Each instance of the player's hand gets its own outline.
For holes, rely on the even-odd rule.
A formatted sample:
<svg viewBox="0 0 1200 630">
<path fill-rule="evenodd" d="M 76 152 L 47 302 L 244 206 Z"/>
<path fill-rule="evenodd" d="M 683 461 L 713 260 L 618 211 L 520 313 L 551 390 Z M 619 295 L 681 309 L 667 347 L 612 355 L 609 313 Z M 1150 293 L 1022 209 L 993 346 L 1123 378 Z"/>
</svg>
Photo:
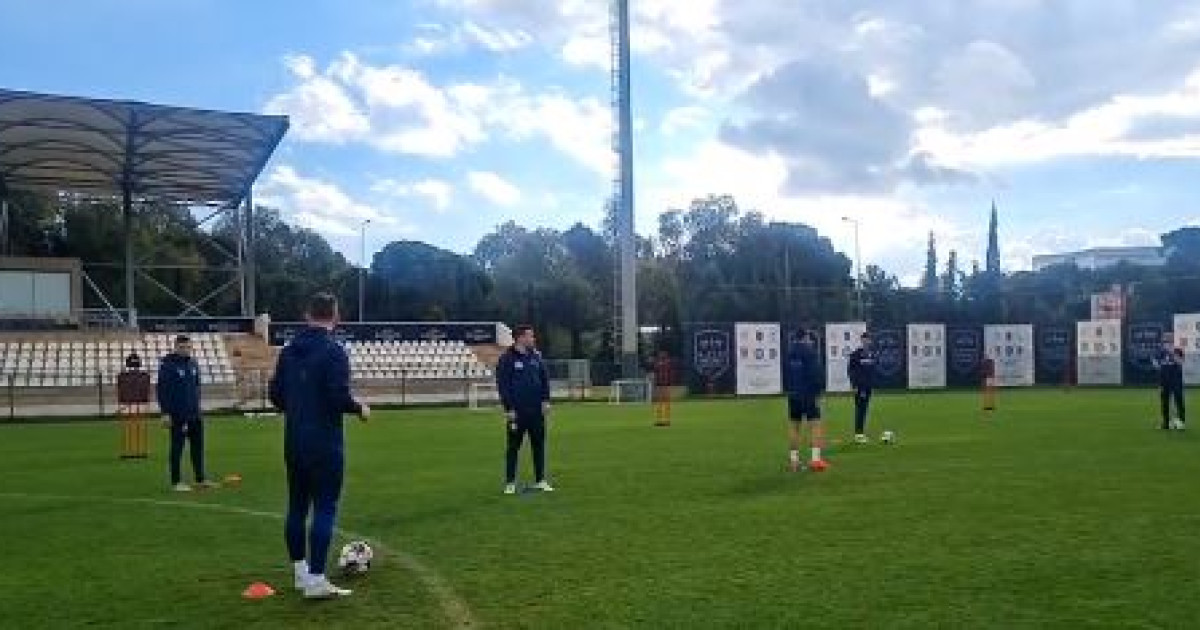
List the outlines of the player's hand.
<svg viewBox="0 0 1200 630">
<path fill-rule="evenodd" d="M 542 403 L 542 407 L 543 415 L 549 415 L 551 408 L 551 403 L 548 401 Z"/>
<path fill-rule="evenodd" d="M 511 410 L 505 412 L 505 417 L 511 422 L 515 423 L 516 419 L 516 412 Z"/>
<path fill-rule="evenodd" d="M 371 409 L 369 405 L 365 403 L 360 403 L 360 408 L 358 416 L 360 421 L 364 422 L 368 421 L 371 414 Z"/>
<path fill-rule="evenodd" d="M 509 431 L 514 433 L 518 430 L 518 426 L 516 422 L 511 420 L 507 423 L 507 426 Z"/>
</svg>

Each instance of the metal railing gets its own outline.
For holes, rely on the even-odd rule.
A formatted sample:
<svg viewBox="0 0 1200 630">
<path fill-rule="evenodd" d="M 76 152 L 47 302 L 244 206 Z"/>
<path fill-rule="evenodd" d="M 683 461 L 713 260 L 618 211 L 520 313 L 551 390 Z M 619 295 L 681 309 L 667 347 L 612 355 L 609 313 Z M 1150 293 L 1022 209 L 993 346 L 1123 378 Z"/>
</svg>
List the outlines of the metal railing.
<svg viewBox="0 0 1200 630">
<path fill-rule="evenodd" d="M 118 370 L 99 369 L 91 370 L 20 371 L 0 374 L 0 402 L 6 419 L 53 417 L 108 417 L 117 414 L 116 385 Z M 437 368 L 372 368 L 352 371 L 352 384 L 357 395 L 368 404 L 390 406 L 431 405 L 469 405 L 471 384 L 495 382 L 491 375 L 481 376 L 471 370 L 471 364 L 442 365 Z M 268 398 L 270 374 L 268 370 L 213 370 L 201 368 L 202 405 L 206 412 L 243 412 L 248 414 L 269 412 L 273 409 Z M 147 411 L 157 413 L 156 405 L 150 404 Z"/>
</svg>

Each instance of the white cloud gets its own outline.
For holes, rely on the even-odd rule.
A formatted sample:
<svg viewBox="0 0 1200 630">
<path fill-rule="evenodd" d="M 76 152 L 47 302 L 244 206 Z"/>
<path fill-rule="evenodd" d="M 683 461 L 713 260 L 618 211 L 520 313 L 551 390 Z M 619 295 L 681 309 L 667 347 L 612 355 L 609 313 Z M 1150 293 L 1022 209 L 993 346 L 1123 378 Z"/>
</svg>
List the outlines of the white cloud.
<svg viewBox="0 0 1200 630">
<path fill-rule="evenodd" d="M 289 70 L 301 83 L 291 90 L 270 99 L 264 108 L 267 113 L 289 115 L 291 119 L 291 133 L 300 140 L 342 143 L 366 137 L 371 127 L 369 118 L 356 104 L 344 87 L 327 77 L 315 75 L 315 63 L 310 57 L 298 55 L 286 58 L 285 63 Z"/>
<path fill-rule="evenodd" d="M 290 90 L 269 100 L 268 111 L 293 115 L 293 131 L 300 140 L 320 142 L 361 142 L 381 151 L 431 158 L 449 159 L 485 142 L 496 132 L 516 141 L 540 139 L 588 169 L 605 176 L 612 174 L 611 115 L 608 105 L 593 97 L 577 98 L 555 88 L 533 93 L 516 81 L 502 77 L 488 83 L 462 83 L 436 84 L 418 69 L 401 65 L 370 65 L 351 53 L 344 53 L 318 75 L 313 61 L 306 57 L 289 57 L 287 64 L 299 83 Z"/>
<path fill-rule="evenodd" d="M 520 189 L 497 174 L 492 172 L 475 171 L 468 174 L 468 183 L 472 190 L 495 205 L 510 208 L 520 203 L 522 196 Z"/>
<path fill-rule="evenodd" d="M 375 207 L 355 199 L 333 183 L 301 175 L 292 166 L 280 165 L 270 172 L 258 187 L 259 200 L 266 205 L 278 208 L 299 224 L 330 236 L 350 236 L 356 234 L 364 221 L 370 221 L 373 225 L 392 231 L 403 233 L 409 230 L 392 216 Z"/>
<path fill-rule="evenodd" d="M 683 131 L 692 130 L 702 127 L 706 123 L 710 122 L 715 113 L 708 108 L 693 105 L 675 108 L 669 111 L 664 115 L 659 130 L 666 135 L 674 135 Z"/>
<path fill-rule="evenodd" d="M 427 198 L 439 212 L 449 209 L 454 191 L 453 186 L 447 182 L 431 178 L 413 182 L 403 182 L 392 179 L 381 179 L 370 187 L 373 192 L 404 198 L 419 197 Z"/>
<path fill-rule="evenodd" d="M 1118 156 L 1138 158 L 1179 158 L 1200 156 L 1200 65 L 1175 88 L 1157 94 L 1116 96 L 1101 104 L 1074 114 L 1057 124 L 1027 119 L 1020 120 L 974 133 L 957 133 L 947 128 L 943 120 L 931 117 L 914 136 L 918 150 L 927 151 L 942 163 L 968 168 L 981 168 L 1034 163 L 1072 156 Z M 1130 136 L 1139 123 L 1161 119 L 1189 121 L 1195 126 L 1193 132 L 1164 137 L 1137 138 Z"/>
</svg>

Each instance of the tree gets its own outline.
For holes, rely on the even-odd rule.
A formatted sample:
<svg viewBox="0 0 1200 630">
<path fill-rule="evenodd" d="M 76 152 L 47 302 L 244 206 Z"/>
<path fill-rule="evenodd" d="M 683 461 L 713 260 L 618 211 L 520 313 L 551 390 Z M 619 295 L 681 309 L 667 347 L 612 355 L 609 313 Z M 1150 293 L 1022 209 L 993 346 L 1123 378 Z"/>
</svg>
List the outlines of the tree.
<svg viewBox="0 0 1200 630">
<path fill-rule="evenodd" d="M 938 272 L 938 261 L 936 247 L 936 242 L 934 233 L 930 231 L 928 243 L 927 259 L 921 287 L 929 294 L 938 294 L 940 286 Z"/>
<path fill-rule="evenodd" d="M 956 250 L 950 250 L 948 257 L 946 271 L 942 279 L 942 289 L 950 301 L 956 301 L 961 298 L 963 283 L 963 275 L 959 269 L 958 258 Z"/>
<path fill-rule="evenodd" d="M 988 234 L 988 243 L 986 255 L 986 270 L 990 277 L 997 278 L 1001 273 L 1001 263 L 998 233 L 998 212 L 994 201 L 993 200 L 991 211 Z"/>
</svg>

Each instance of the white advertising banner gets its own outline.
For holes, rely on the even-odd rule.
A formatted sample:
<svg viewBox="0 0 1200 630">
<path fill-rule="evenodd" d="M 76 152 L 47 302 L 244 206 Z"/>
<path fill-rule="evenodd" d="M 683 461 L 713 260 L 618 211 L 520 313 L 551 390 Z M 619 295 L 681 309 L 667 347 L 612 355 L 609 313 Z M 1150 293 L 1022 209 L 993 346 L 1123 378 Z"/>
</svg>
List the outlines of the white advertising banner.
<svg viewBox="0 0 1200 630">
<path fill-rule="evenodd" d="M 826 344 L 827 388 L 829 392 L 848 392 L 852 390 L 847 373 L 847 368 L 849 355 L 861 344 L 861 337 L 867 330 L 867 325 L 863 322 L 828 324 L 826 328 Z"/>
<path fill-rule="evenodd" d="M 1121 320 L 1113 319 L 1098 320 L 1077 322 L 1077 383 L 1081 385 L 1119 385 L 1123 382 L 1122 343 L 1122 331 Z"/>
<path fill-rule="evenodd" d="M 1174 318 L 1174 340 L 1175 346 L 1184 350 L 1184 379 L 1186 384 L 1193 385 L 1200 384 L 1200 314 L 1177 314 Z"/>
<path fill-rule="evenodd" d="M 908 348 L 908 388 L 915 389 L 945 388 L 947 384 L 947 376 L 945 350 L 946 329 L 944 324 L 911 324 L 907 326 Z"/>
<path fill-rule="evenodd" d="M 996 385 L 1002 387 L 1033 386 L 1034 382 L 1034 364 L 1033 331 L 1032 325 L 985 325 L 985 335 L 986 356 L 994 362 Z"/>
<path fill-rule="evenodd" d="M 735 334 L 737 347 L 736 372 L 736 394 L 741 395 L 772 395 L 782 393 L 781 374 L 781 331 L 779 323 L 735 323 Z"/>
</svg>

